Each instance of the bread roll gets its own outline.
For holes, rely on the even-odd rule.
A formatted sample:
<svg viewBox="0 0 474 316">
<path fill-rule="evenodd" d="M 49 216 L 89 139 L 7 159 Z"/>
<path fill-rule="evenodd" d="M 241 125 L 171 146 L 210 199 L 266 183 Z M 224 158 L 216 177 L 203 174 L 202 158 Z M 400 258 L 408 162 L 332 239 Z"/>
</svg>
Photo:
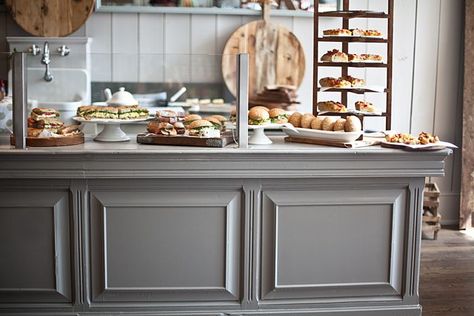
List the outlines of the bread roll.
<svg viewBox="0 0 474 316">
<path fill-rule="evenodd" d="M 336 131 L 344 131 L 345 129 L 345 127 L 346 119 L 342 118 L 338 119 L 337 119 L 334 125 L 333 130 Z"/>
<path fill-rule="evenodd" d="M 348 116 L 346 119 L 345 128 L 343 129 L 347 132 L 354 132 L 361 131 L 362 127 L 362 126 L 361 122 L 359 118 L 355 116 Z"/>
<path fill-rule="evenodd" d="M 322 123 L 324 119 L 324 117 L 314 117 L 311 122 L 311 129 L 321 130 L 322 127 Z"/>
<path fill-rule="evenodd" d="M 322 130 L 329 131 L 333 131 L 334 126 L 336 119 L 333 117 L 326 117 L 322 122 L 322 126 L 321 124 Z"/>
<path fill-rule="evenodd" d="M 289 123 L 291 123 L 295 128 L 300 127 L 301 127 L 301 124 L 302 114 L 298 112 L 294 112 L 289 118 Z"/>
<path fill-rule="evenodd" d="M 306 113 L 302 116 L 301 121 L 301 127 L 304 128 L 310 128 L 311 124 L 311 122 L 315 116 L 314 115 L 309 113 Z"/>
</svg>

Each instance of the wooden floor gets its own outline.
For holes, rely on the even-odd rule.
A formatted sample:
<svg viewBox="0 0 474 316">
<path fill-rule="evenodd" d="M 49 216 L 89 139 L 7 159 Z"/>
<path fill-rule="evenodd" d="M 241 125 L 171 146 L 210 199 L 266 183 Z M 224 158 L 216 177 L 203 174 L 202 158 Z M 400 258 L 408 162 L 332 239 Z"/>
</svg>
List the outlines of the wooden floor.
<svg viewBox="0 0 474 316">
<path fill-rule="evenodd" d="M 438 240 L 422 240 L 421 263 L 421 274 L 420 287 L 421 303 L 423 307 L 423 315 L 430 316 L 467 316 L 474 315 L 474 232 L 468 235 L 454 229 L 442 229 L 438 235 Z"/>
</svg>

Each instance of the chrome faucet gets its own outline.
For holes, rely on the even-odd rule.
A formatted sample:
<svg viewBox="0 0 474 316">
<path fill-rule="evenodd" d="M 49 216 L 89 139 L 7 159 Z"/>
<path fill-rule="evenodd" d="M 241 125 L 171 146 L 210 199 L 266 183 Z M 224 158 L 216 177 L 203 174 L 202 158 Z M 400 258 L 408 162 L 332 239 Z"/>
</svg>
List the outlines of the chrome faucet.
<svg viewBox="0 0 474 316">
<path fill-rule="evenodd" d="M 53 77 L 50 71 L 50 61 L 51 63 L 50 56 L 49 46 L 48 42 L 45 42 L 42 56 L 41 63 L 45 65 L 46 67 L 45 73 L 43 78 L 44 78 L 45 81 L 49 82 L 53 80 Z"/>
</svg>

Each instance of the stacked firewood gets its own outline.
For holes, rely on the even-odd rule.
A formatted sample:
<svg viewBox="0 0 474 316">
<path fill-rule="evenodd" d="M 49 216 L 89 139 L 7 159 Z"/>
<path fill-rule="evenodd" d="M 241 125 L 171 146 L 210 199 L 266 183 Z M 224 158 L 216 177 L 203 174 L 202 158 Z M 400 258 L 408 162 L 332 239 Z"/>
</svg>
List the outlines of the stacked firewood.
<svg viewBox="0 0 474 316">
<path fill-rule="evenodd" d="M 253 98 L 249 100 L 250 107 L 257 106 L 264 106 L 268 108 L 282 108 L 288 110 L 294 110 L 297 104 L 301 103 L 297 99 L 296 88 L 295 86 L 283 85 L 273 85 L 271 86 L 266 86 L 263 91 Z"/>
</svg>

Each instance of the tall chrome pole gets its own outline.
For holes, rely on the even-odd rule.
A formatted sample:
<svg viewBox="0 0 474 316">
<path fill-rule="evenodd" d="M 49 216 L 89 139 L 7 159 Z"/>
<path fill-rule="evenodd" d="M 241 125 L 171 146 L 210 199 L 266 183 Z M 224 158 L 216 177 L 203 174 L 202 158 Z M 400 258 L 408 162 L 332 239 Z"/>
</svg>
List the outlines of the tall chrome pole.
<svg viewBox="0 0 474 316">
<path fill-rule="evenodd" d="M 248 104 L 248 92 L 249 86 L 248 82 L 249 74 L 249 56 L 247 53 L 237 54 L 237 107 L 236 111 L 237 117 L 237 128 L 238 140 L 239 148 L 248 148 Z"/>
<path fill-rule="evenodd" d="M 26 64 L 26 54 L 19 52 L 14 52 L 13 55 L 12 69 L 13 91 L 13 129 L 15 140 L 15 148 L 20 149 L 26 149 L 26 136 L 27 126 L 26 121 L 27 95 L 27 90 L 26 83 L 27 79 Z"/>
</svg>

